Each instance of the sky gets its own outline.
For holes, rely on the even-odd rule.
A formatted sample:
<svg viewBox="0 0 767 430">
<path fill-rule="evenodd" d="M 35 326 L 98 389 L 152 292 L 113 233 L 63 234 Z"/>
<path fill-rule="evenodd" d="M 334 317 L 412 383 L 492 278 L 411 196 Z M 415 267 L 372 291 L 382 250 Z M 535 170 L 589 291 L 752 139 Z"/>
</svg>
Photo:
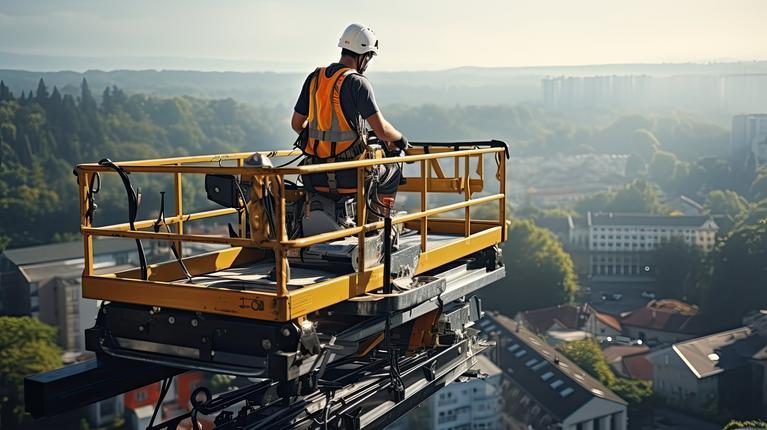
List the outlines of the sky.
<svg viewBox="0 0 767 430">
<path fill-rule="evenodd" d="M 0 0 L 0 51 L 13 54 L 81 58 L 97 67 L 107 59 L 119 59 L 116 64 L 126 68 L 140 68 L 151 63 L 156 69 L 181 67 L 205 70 L 299 70 L 327 63 L 338 56 L 337 41 L 346 24 L 362 21 L 373 28 L 380 40 L 380 55 L 373 61 L 378 70 L 427 70 L 469 66 L 496 67 L 675 62 L 699 62 L 767 59 L 767 0 L 590 0 L 386 1 L 170 0 L 155 1 L 147 0 Z M 13 68 L 13 64 L 0 64 L 0 68 Z"/>
</svg>

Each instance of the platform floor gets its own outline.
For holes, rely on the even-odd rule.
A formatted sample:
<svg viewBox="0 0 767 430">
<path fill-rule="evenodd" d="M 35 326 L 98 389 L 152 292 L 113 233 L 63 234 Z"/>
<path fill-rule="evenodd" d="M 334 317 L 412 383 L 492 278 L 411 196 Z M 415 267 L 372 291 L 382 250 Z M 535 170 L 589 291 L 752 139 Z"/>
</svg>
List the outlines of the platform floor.
<svg viewBox="0 0 767 430">
<path fill-rule="evenodd" d="M 238 267 L 193 277 L 192 283 L 198 285 L 231 289 L 238 289 L 252 291 L 261 291 L 273 292 L 276 283 L 268 278 L 268 274 L 274 267 L 274 262 L 270 259 L 245 266 Z M 338 277 L 340 273 L 332 271 L 330 267 L 333 263 L 328 262 L 328 271 L 320 268 L 298 267 L 290 266 L 291 277 L 287 287 L 290 291 L 330 279 Z M 433 249 L 464 237 L 463 236 L 446 234 L 435 234 L 428 235 L 427 249 Z M 420 246 L 420 234 L 416 231 L 410 230 L 403 233 L 400 237 L 400 247 Z M 356 237 L 344 239 L 344 242 L 349 241 L 356 243 Z M 179 283 L 186 283 L 189 281 L 183 280 Z"/>
</svg>

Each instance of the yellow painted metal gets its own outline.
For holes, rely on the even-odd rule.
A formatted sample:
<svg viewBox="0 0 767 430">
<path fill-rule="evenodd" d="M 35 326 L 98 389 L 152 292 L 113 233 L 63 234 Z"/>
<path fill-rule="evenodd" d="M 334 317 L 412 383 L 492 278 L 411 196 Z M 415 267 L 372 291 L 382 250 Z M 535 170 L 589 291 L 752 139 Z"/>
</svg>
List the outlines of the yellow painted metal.
<svg viewBox="0 0 767 430">
<path fill-rule="evenodd" d="M 380 264 L 368 271 L 341 276 L 294 290 L 282 296 L 275 292 L 252 291 L 200 286 L 186 283 L 175 283 L 151 279 L 147 281 L 136 279 L 137 272 L 123 273 L 124 278 L 113 275 L 91 275 L 83 277 L 83 297 L 136 304 L 166 307 L 274 321 L 287 321 L 298 318 L 356 296 L 383 288 L 383 269 Z M 461 258 L 500 242 L 501 227 L 493 227 L 466 238 L 461 238 L 422 253 L 416 273 L 420 274 Z M 215 260 L 214 267 L 208 266 L 212 263 L 209 255 L 203 260 L 193 261 L 194 257 L 186 259 L 191 273 L 204 273 L 231 267 L 244 250 L 231 250 L 223 257 Z M 167 264 L 154 267 L 153 278 L 167 278 L 174 273 L 174 266 Z"/>
<path fill-rule="evenodd" d="M 465 162 L 464 165 L 465 181 L 467 185 L 464 190 L 465 194 L 465 201 L 471 200 L 472 192 L 469 180 L 470 180 L 470 157 L 464 157 Z M 470 224 L 471 220 L 470 212 L 471 210 L 470 206 L 465 206 L 465 223 L 464 236 L 467 237 L 470 235 L 471 228 Z"/>
<path fill-rule="evenodd" d="M 87 215 L 91 204 L 88 197 L 90 186 L 90 181 L 95 180 L 95 174 L 90 177 L 90 179 L 88 173 L 80 172 L 78 174 L 79 192 L 79 198 L 81 221 L 81 225 L 88 227 L 91 225 L 91 220 Z M 84 268 L 83 275 L 91 275 L 94 273 L 93 264 L 93 240 L 92 236 L 88 234 L 84 234 Z"/>
<path fill-rule="evenodd" d="M 263 260 L 266 256 L 266 252 L 260 249 L 252 248 L 232 247 L 209 253 L 184 258 L 184 262 L 192 276 L 196 276 L 245 265 Z M 152 275 L 148 281 L 162 281 L 169 282 L 184 279 L 184 274 L 176 260 L 150 265 Z M 122 278 L 140 279 L 140 272 L 138 268 L 113 273 L 111 276 Z"/>
<path fill-rule="evenodd" d="M 243 161 L 250 153 L 184 157 L 117 163 L 128 172 L 164 173 L 173 175 L 176 212 L 165 221 L 176 226 L 174 233 L 141 231 L 152 226 L 154 220 L 138 220 L 134 232 L 127 223 L 94 227 L 86 217 L 88 184 L 95 172 L 115 173 L 94 163 L 77 166 L 80 189 L 81 228 L 86 259 L 83 280 L 84 297 L 123 302 L 183 309 L 276 321 L 294 320 L 336 303 L 382 287 L 383 275 L 381 265 L 369 268 L 361 260 L 356 272 L 292 290 L 288 290 L 287 257 L 288 250 L 356 235 L 364 253 L 364 233 L 381 229 L 384 222 L 367 222 L 364 186 L 358 189 L 358 226 L 340 231 L 299 238 L 288 238 L 285 223 L 287 202 L 303 197 L 302 193 L 286 192 L 284 178 L 291 175 L 357 168 L 358 183 L 364 183 L 366 168 L 378 164 L 420 162 L 420 177 L 408 178 L 410 183 L 399 190 L 420 193 L 420 211 L 393 218 L 393 224 L 404 223 L 420 231 L 422 253 L 416 273 L 422 273 L 501 242 L 506 237 L 505 214 L 505 170 L 501 148 L 466 149 L 436 148 L 428 153 L 417 147 L 400 158 L 369 159 L 283 168 L 245 168 Z M 184 222 L 235 214 L 235 209 L 220 209 L 185 214 L 183 210 L 183 174 L 224 174 L 268 177 L 278 188 L 275 204 L 277 219 L 277 239 L 258 243 L 242 235 L 238 238 L 184 233 Z M 142 281 L 138 269 L 100 276 L 93 275 L 92 236 L 107 236 L 137 239 L 226 244 L 233 247 L 208 254 L 184 258 L 184 262 L 193 276 L 245 265 L 274 256 L 277 270 L 276 288 L 265 291 L 244 291 L 215 287 L 202 287 L 186 283 L 179 265 L 174 261 L 149 266 L 150 279 Z M 472 194 L 481 191 L 484 185 L 482 159 L 484 155 L 496 156 L 499 163 L 496 176 L 500 181 L 499 194 L 472 198 Z M 441 191 L 464 192 L 464 201 L 431 208 L 427 208 L 427 194 Z M 498 221 L 470 219 L 471 207 L 494 202 L 500 205 Z M 448 243 L 429 249 L 427 234 L 431 231 L 464 235 Z M 451 158 L 456 162 L 452 177 L 447 178 L 438 161 Z M 435 218 L 439 215 L 464 208 L 464 219 Z M 263 152 L 267 156 L 296 156 L 298 151 Z M 470 166 L 472 158 L 477 160 L 477 178 L 471 178 Z M 463 175 L 460 170 L 460 158 L 464 158 Z M 231 165 L 221 166 L 225 160 Z"/>
<path fill-rule="evenodd" d="M 267 293 L 219 288 L 209 288 L 192 284 L 155 281 L 149 282 L 133 279 L 93 275 L 83 276 L 83 297 L 151 306 L 157 306 L 208 313 L 237 316 L 246 318 L 277 321 L 287 321 L 291 319 L 286 313 L 288 297 L 279 297 L 272 293 Z"/>
<path fill-rule="evenodd" d="M 461 193 L 467 188 L 463 185 L 466 183 L 465 178 L 428 178 L 428 192 L 443 193 Z M 421 192 L 424 182 L 422 178 L 411 178 L 407 177 L 407 182 L 399 187 L 399 192 Z M 484 186 L 484 180 L 476 178 L 470 178 L 469 182 L 473 192 L 481 192 Z"/>
<path fill-rule="evenodd" d="M 420 197 L 420 211 L 424 213 L 427 209 L 428 199 L 427 200 L 428 192 L 427 187 L 429 183 L 430 169 L 426 160 L 421 160 L 421 187 L 419 190 L 421 194 Z M 428 216 L 423 216 L 421 219 L 420 229 L 421 241 L 421 252 L 425 252 L 427 249 L 428 221 Z M 431 160 L 428 162 L 435 161 L 437 160 Z"/>
<path fill-rule="evenodd" d="M 175 212 L 176 214 L 174 218 L 178 219 L 174 221 L 175 227 L 175 232 L 180 235 L 183 235 L 184 230 L 183 209 L 183 188 L 182 175 L 179 173 L 174 173 L 174 194 Z M 181 241 L 176 241 L 174 245 L 179 256 L 183 256 L 183 245 Z"/>
<path fill-rule="evenodd" d="M 183 215 L 184 214 L 166 217 L 166 223 L 171 224 L 177 224 L 181 221 L 185 222 L 228 215 L 237 213 L 237 210 L 232 208 L 221 208 L 212 210 Z M 122 223 L 120 224 L 116 224 L 97 227 L 93 227 L 93 229 L 126 231 L 130 230 L 130 223 Z M 157 219 L 148 219 L 134 222 L 135 228 L 140 230 L 153 227 L 153 226 Z"/>
</svg>

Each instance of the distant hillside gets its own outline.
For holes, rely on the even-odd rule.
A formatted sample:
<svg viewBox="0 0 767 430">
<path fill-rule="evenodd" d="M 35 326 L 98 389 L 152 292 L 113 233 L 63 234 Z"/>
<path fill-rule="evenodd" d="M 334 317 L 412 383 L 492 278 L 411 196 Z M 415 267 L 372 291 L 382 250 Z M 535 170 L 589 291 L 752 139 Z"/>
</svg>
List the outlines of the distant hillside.
<svg viewBox="0 0 767 430">
<path fill-rule="evenodd" d="M 379 103 L 383 105 L 399 104 L 416 105 L 431 103 L 447 105 L 487 105 L 537 102 L 541 101 L 541 79 L 546 76 L 575 76 L 643 74 L 661 77 L 673 75 L 717 75 L 767 73 L 767 61 L 756 62 L 699 64 L 644 64 L 495 68 L 465 67 L 440 71 L 375 72 L 375 67 L 368 75 L 375 86 Z M 0 78 L 16 93 L 34 90 L 41 76 L 49 85 L 59 87 L 63 93 L 76 95 L 83 76 L 97 93 L 107 86 L 115 85 L 128 92 L 164 96 L 177 96 L 186 95 L 208 98 L 231 98 L 265 107 L 292 106 L 305 76 L 311 71 L 311 66 L 302 72 L 214 72 L 171 70 L 115 70 L 111 71 L 91 70 L 82 73 L 69 71 L 49 72 L 14 70 L 9 67 L 20 62 L 0 52 Z M 53 57 L 50 68 L 61 68 L 66 63 Z M 43 58 L 39 59 L 37 69 L 45 69 Z"/>
</svg>

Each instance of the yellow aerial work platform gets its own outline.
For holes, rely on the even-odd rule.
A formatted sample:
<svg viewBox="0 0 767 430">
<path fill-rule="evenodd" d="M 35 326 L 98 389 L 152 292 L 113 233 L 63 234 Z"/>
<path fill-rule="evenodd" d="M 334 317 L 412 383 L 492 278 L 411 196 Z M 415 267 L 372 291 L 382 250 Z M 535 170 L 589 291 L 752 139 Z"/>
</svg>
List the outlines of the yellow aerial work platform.
<svg viewBox="0 0 767 430">
<path fill-rule="evenodd" d="M 114 163 L 125 172 L 172 176 L 174 185 L 171 199 L 175 211 L 164 220 L 172 229 L 171 233 L 150 231 L 157 221 L 150 219 L 121 224 L 92 226 L 92 185 L 97 174 L 116 173 L 111 168 L 95 163 L 77 165 L 76 170 L 79 185 L 81 230 L 84 240 L 85 265 L 82 284 L 83 296 L 92 299 L 278 322 L 293 321 L 338 303 L 382 288 L 383 270 L 380 264 L 368 266 L 361 260 L 355 272 L 340 274 L 329 271 L 294 271 L 292 279 L 287 277 L 288 255 L 292 250 L 349 237 L 357 237 L 360 248 L 365 247 L 365 234 L 383 228 L 383 222 L 367 222 L 366 187 L 358 187 L 356 203 L 356 226 L 322 234 L 289 239 L 285 224 L 286 201 L 301 197 L 302 191 L 286 190 L 286 180 L 293 180 L 300 175 L 356 168 L 359 184 L 364 183 L 365 169 L 383 163 L 404 163 L 405 183 L 399 187 L 399 196 L 417 196 L 416 211 L 392 218 L 393 225 L 402 224 L 411 232 L 408 240 L 420 242 L 420 257 L 414 275 L 421 274 L 505 241 L 505 147 L 492 142 L 425 144 L 408 149 L 405 156 L 310 165 L 258 168 L 246 166 L 245 161 L 253 153 L 240 153 L 121 162 Z M 245 214 L 232 207 L 190 213 L 184 210 L 183 194 L 186 178 L 192 175 L 232 175 L 241 179 L 268 179 L 275 184 L 276 239 L 257 241 L 247 236 Z M 95 236 L 104 236 L 175 243 L 179 252 L 187 242 L 228 245 L 229 247 L 205 254 L 184 257 L 183 261 L 192 277 L 188 279 L 177 261 L 148 265 L 147 279 L 143 279 L 139 268 L 100 276 L 94 273 L 93 240 Z M 185 229 L 191 222 L 225 217 L 239 214 L 240 237 L 185 233 Z M 428 196 L 437 194 L 461 196 L 457 202 L 430 205 Z M 298 149 L 260 153 L 274 160 L 300 156 Z M 486 158 L 494 161 L 496 186 L 487 187 L 485 173 Z M 269 281 L 259 269 L 276 270 L 276 279 Z M 472 208 L 487 214 L 490 219 L 472 219 Z M 242 280 L 255 279 L 252 283 L 216 282 L 233 278 Z M 446 217 L 450 212 L 464 215 Z"/>
</svg>

